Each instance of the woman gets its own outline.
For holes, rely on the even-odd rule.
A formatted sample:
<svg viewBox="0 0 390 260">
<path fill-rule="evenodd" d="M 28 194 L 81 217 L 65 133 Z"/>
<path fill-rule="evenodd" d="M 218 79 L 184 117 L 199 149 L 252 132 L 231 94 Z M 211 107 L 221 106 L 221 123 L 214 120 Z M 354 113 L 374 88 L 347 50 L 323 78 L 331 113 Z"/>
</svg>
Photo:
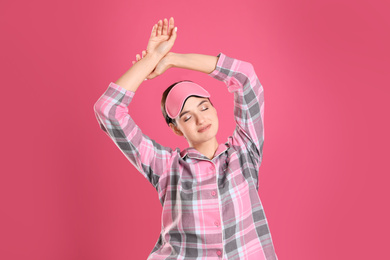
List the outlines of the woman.
<svg viewBox="0 0 390 260">
<path fill-rule="evenodd" d="M 153 27 L 146 51 L 136 55 L 136 60 L 131 68 L 115 82 L 111 82 L 107 90 L 94 105 L 94 110 L 100 126 L 117 145 L 134 166 L 139 170 L 156 189 L 163 207 L 162 216 L 162 228 L 159 238 L 148 259 L 229 259 L 273 260 L 277 259 L 267 221 L 258 193 L 258 171 L 261 163 L 264 137 L 264 92 L 251 63 L 238 60 L 221 53 L 216 56 L 196 54 L 179 54 L 170 52 L 177 35 L 172 16 L 168 24 L 168 20 L 160 21 Z M 162 100 L 162 111 L 167 123 L 174 133 L 185 138 L 190 146 L 182 151 L 163 146 L 146 136 L 134 122 L 128 112 L 128 107 L 138 88 L 145 79 L 153 79 L 171 67 L 179 67 L 203 72 L 218 80 L 226 83 L 228 91 L 234 94 L 234 114 L 237 128 L 224 144 L 218 144 L 216 137 L 218 129 L 218 118 L 216 109 L 211 102 L 209 93 L 199 85 L 191 81 L 176 82 L 164 92 Z"/>
</svg>

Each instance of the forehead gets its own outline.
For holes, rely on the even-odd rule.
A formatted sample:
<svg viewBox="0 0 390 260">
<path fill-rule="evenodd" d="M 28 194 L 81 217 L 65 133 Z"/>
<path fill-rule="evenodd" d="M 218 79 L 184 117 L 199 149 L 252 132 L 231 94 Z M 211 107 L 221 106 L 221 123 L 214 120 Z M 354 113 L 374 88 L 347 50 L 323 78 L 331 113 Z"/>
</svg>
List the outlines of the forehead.
<svg viewBox="0 0 390 260">
<path fill-rule="evenodd" d="M 198 97 L 192 96 L 188 98 L 187 98 L 182 109 L 182 111 L 186 110 L 190 110 L 192 108 L 196 108 L 200 102 L 204 100 L 208 101 L 208 98 L 202 97 Z"/>
</svg>

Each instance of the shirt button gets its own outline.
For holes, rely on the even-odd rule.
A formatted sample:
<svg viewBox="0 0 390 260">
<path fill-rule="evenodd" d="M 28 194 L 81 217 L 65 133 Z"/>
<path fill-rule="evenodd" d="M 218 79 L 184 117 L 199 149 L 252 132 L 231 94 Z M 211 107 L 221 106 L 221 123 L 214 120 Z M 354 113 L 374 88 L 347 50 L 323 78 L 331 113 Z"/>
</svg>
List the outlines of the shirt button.
<svg viewBox="0 0 390 260">
<path fill-rule="evenodd" d="M 218 256 L 221 256 L 222 254 L 223 253 L 219 250 L 216 252 Z"/>
<path fill-rule="evenodd" d="M 221 224 L 217 221 L 216 221 L 213 223 L 217 226 L 219 226 Z"/>
<path fill-rule="evenodd" d="M 212 191 L 211 194 L 212 196 L 216 196 L 216 191 Z"/>
</svg>

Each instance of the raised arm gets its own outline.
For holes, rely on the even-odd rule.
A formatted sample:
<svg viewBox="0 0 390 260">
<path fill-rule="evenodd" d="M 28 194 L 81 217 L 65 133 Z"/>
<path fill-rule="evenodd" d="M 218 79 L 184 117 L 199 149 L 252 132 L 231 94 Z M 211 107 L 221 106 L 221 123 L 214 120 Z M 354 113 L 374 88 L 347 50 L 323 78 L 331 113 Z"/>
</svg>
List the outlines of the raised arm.
<svg viewBox="0 0 390 260">
<path fill-rule="evenodd" d="M 128 112 L 128 107 L 133 98 L 138 87 L 161 59 L 172 46 L 174 37 L 161 37 L 169 32 L 162 29 L 161 19 L 158 26 L 153 27 L 151 38 L 149 42 L 147 55 L 141 60 L 135 64 L 120 78 L 115 83 L 111 82 L 107 89 L 94 105 L 94 110 L 96 118 L 101 128 L 115 143 L 123 153 L 130 161 L 148 180 L 157 190 L 160 178 L 165 172 L 169 171 L 168 166 L 168 162 L 175 152 L 171 148 L 162 146 L 144 134 L 141 130 L 135 123 Z M 166 19 L 163 26 L 166 27 Z"/>
</svg>

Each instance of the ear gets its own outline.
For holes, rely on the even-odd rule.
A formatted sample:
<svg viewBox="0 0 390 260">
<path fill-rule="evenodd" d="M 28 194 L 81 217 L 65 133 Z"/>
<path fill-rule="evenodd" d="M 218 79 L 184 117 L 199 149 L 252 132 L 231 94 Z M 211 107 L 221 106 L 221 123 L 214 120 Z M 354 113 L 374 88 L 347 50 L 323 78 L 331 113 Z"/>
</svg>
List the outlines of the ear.
<svg viewBox="0 0 390 260">
<path fill-rule="evenodd" d="M 179 129 L 179 128 L 172 123 L 169 123 L 169 125 L 172 130 L 175 134 L 179 136 L 183 136 L 183 134 Z"/>
</svg>

